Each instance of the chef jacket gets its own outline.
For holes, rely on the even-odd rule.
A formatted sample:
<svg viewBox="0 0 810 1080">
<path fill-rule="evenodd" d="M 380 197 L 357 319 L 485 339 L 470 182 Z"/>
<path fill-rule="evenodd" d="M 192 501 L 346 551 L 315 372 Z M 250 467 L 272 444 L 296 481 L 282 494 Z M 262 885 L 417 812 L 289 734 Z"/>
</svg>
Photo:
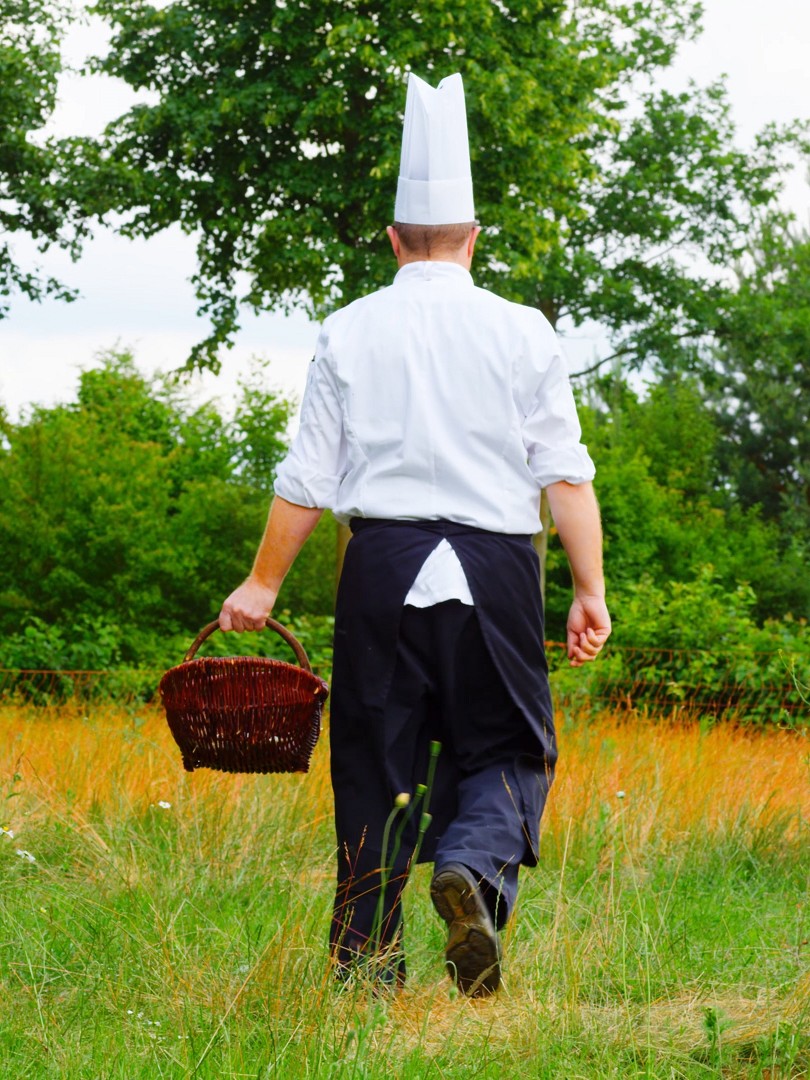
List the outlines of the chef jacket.
<svg viewBox="0 0 810 1080">
<path fill-rule="evenodd" d="M 277 474 L 274 491 L 289 503 L 331 509 L 342 522 L 355 518 L 451 521 L 496 533 L 527 534 L 538 532 L 540 489 L 561 480 L 576 484 L 592 480 L 595 469 L 584 445 L 560 344 L 548 321 L 536 309 L 513 303 L 475 286 L 469 271 L 452 262 L 420 261 L 400 267 L 391 285 L 358 300 L 328 317 L 322 325 L 302 404 L 299 430 Z"/>
</svg>

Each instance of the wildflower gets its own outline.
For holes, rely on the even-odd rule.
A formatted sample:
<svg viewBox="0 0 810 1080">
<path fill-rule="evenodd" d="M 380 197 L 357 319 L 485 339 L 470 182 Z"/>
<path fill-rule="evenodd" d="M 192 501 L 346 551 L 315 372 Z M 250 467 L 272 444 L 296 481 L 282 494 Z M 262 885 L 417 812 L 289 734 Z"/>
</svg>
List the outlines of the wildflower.
<svg viewBox="0 0 810 1080">
<path fill-rule="evenodd" d="M 25 861 L 31 863 L 35 863 L 36 859 L 31 853 L 26 850 L 22 849 L 16 849 L 16 854 L 21 857 Z"/>
<path fill-rule="evenodd" d="M 624 799 L 625 797 L 625 790 L 621 790 L 616 792 L 616 797 L 620 799 Z"/>
<path fill-rule="evenodd" d="M 14 835 L 13 830 L 5 826 L 0 826 L 0 833 L 8 837 L 13 839 Z"/>
<path fill-rule="evenodd" d="M 172 804 L 169 801 L 159 800 L 156 805 L 163 809 L 170 809 Z"/>
</svg>

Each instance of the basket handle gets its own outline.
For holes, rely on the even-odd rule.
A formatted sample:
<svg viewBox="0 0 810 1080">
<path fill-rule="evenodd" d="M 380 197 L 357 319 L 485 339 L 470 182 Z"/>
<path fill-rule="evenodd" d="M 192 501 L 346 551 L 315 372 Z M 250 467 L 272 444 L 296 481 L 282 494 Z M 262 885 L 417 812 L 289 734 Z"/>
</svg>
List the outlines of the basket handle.
<svg viewBox="0 0 810 1080">
<path fill-rule="evenodd" d="M 304 648 L 291 631 L 278 622 L 268 616 L 266 620 L 266 626 L 279 634 L 282 638 L 293 650 L 296 656 L 299 666 L 308 672 L 312 671 L 311 666 Z M 192 660 L 201 644 L 219 628 L 219 621 L 213 621 L 205 626 L 193 641 L 183 659 L 183 663 Z"/>
</svg>

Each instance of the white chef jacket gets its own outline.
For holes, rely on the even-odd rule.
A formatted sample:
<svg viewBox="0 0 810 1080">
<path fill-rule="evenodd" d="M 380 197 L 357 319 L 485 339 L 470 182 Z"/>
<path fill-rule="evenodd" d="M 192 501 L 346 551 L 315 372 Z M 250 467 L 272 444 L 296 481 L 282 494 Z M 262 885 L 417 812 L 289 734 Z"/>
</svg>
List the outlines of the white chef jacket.
<svg viewBox="0 0 810 1080">
<path fill-rule="evenodd" d="M 584 446 L 562 351 L 552 327 L 538 310 L 510 302 L 474 285 L 470 272 L 453 262 L 423 261 L 402 266 L 389 286 L 360 299 L 329 316 L 322 325 L 304 396 L 298 434 L 277 473 L 275 493 L 293 504 L 331 509 L 345 523 L 355 516 L 407 520 L 451 520 L 496 532 L 527 534 L 538 532 L 540 490 L 555 482 L 583 483 L 593 479 L 595 468 Z M 467 587 L 459 562 L 448 544 L 437 580 L 424 591 L 430 558 L 415 583 L 418 606 L 435 602 L 447 581 Z"/>
</svg>

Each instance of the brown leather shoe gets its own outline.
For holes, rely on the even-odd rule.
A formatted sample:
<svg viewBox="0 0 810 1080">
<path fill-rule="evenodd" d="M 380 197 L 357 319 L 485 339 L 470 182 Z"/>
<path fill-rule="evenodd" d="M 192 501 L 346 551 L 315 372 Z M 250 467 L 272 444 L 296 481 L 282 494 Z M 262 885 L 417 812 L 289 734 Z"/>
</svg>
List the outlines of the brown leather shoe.
<svg viewBox="0 0 810 1080">
<path fill-rule="evenodd" d="M 492 993 L 499 987 L 501 972 L 501 943 L 490 914 L 474 876 L 464 864 L 451 863 L 443 866 L 434 876 L 431 883 L 431 899 L 438 913 L 448 926 L 448 938 L 445 953 L 447 970 L 462 992 L 468 996 L 484 996 Z"/>
</svg>

